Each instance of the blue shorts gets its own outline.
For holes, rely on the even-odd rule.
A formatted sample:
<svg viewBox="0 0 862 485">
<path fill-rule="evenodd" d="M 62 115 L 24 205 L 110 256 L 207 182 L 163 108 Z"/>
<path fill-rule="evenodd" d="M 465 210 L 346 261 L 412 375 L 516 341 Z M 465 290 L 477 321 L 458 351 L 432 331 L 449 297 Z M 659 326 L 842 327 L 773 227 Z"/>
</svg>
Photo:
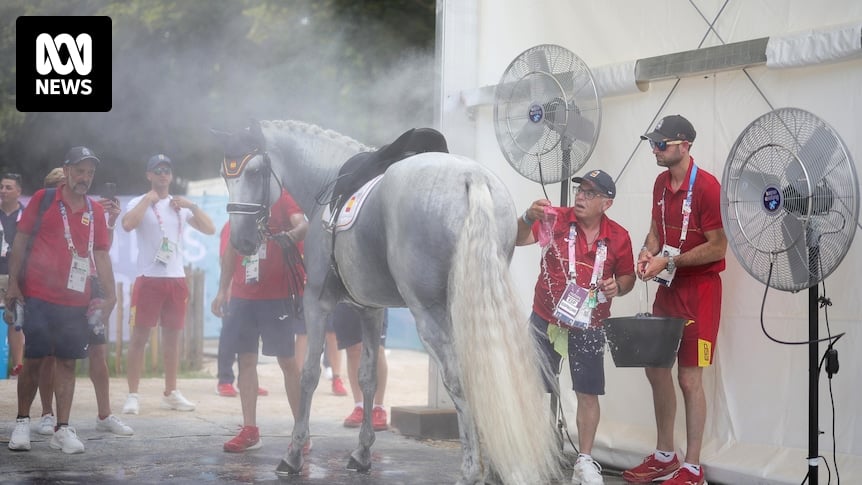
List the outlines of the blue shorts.
<svg viewBox="0 0 862 485">
<path fill-rule="evenodd" d="M 258 353 L 260 341 L 263 340 L 262 351 L 263 355 L 282 357 L 293 357 L 295 353 L 295 334 L 294 330 L 296 323 L 301 317 L 285 316 L 285 303 L 282 299 L 272 300 L 251 300 L 233 297 L 229 302 L 226 313 L 224 317 L 221 338 L 225 340 L 225 350 L 229 353 L 235 354 L 250 353 Z"/>
<path fill-rule="evenodd" d="M 336 335 L 338 350 L 345 349 L 354 345 L 362 342 L 362 331 L 357 310 L 353 307 L 345 304 L 337 304 L 329 317 Z M 380 345 L 385 347 L 388 324 L 388 311 L 384 311 L 384 315 Z"/>
<path fill-rule="evenodd" d="M 584 330 L 576 329 L 568 329 L 568 342 L 569 364 L 573 390 L 579 393 L 593 395 L 605 395 L 604 356 L 605 336 L 602 328 L 590 327 Z M 558 373 L 562 356 L 555 351 L 547 335 L 547 330 L 549 323 L 533 312 L 530 318 L 531 323 L 534 327 L 541 354 L 546 358 L 554 372 Z M 546 381 L 546 388 L 549 392 L 554 386 Z"/>
<path fill-rule="evenodd" d="M 87 306 L 75 307 L 59 305 L 35 298 L 25 298 L 23 331 L 25 336 L 24 357 L 30 359 L 43 358 L 51 355 L 63 359 L 82 359 L 87 357 L 87 349 L 91 332 L 88 326 L 86 314 Z"/>
</svg>

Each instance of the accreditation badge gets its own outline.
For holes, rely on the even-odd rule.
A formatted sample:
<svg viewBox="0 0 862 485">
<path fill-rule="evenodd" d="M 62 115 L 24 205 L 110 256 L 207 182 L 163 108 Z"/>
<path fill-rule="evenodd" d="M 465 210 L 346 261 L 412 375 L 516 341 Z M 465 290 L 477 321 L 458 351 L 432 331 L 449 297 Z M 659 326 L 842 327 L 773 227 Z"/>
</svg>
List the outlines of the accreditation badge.
<svg viewBox="0 0 862 485">
<path fill-rule="evenodd" d="M 569 282 L 566 287 L 554 311 L 554 317 L 563 325 L 567 327 L 584 329 L 589 326 L 592 312 L 592 310 L 587 303 L 589 299 L 589 290 L 581 287 L 573 282 Z"/>
<path fill-rule="evenodd" d="M 672 273 L 665 268 L 665 269 L 653 278 L 653 280 L 667 287 L 670 287 L 675 275 L 675 268 Z M 662 248 L 661 254 L 666 257 L 674 257 L 680 255 L 680 249 L 666 244 Z"/>
<path fill-rule="evenodd" d="M 89 258 L 84 258 L 73 254 L 68 278 L 67 283 L 67 288 L 74 291 L 82 293 L 85 291 L 87 279 L 89 278 L 90 266 Z"/>
<path fill-rule="evenodd" d="M 156 262 L 167 265 L 168 263 L 173 257 L 177 250 L 177 244 L 166 237 L 163 237 L 162 242 L 154 258 Z"/>
</svg>

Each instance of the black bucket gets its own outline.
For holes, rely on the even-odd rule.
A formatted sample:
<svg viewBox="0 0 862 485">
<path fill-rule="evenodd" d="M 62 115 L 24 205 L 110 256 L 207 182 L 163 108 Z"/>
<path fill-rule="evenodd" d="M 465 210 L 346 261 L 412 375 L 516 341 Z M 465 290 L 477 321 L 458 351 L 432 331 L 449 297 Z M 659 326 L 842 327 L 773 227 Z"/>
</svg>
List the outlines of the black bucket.
<svg viewBox="0 0 862 485">
<path fill-rule="evenodd" d="M 640 316 L 608 318 L 603 321 L 607 341 L 616 367 L 672 367 L 675 362 L 686 320 L 681 318 L 663 317 L 656 317 L 647 315 Z"/>
</svg>

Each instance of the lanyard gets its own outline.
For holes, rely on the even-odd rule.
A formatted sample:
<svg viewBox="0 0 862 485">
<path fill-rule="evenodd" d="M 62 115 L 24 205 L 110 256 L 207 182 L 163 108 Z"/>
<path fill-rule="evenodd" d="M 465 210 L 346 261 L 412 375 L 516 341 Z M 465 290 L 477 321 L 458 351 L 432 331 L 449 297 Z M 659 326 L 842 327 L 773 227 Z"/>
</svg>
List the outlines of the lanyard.
<svg viewBox="0 0 862 485">
<path fill-rule="evenodd" d="M 151 206 L 154 213 L 157 219 L 159 227 L 163 235 L 163 237 L 167 238 L 167 236 L 163 221 L 158 211 L 155 202 Z M 182 219 L 179 214 L 179 210 L 177 210 L 178 228 L 178 242 L 182 237 Z"/>
<path fill-rule="evenodd" d="M 570 223 L 569 236 L 567 240 L 569 261 L 568 260 L 569 276 L 569 281 L 574 281 L 577 285 L 576 278 L 576 270 L 577 252 L 576 243 L 577 229 L 575 223 Z M 592 287 L 596 287 L 603 274 L 603 269 L 604 263 L 607 257 L 607 248 L 604 240 L 599 240 L 597 243 L 596 257 L 594 262 L 590 285 Z"/>
<path fill-rule="evenodd" d="M 693 163 L 691 172 L 687 194 L 682 206 L 682 224 L 679 245 L 680 251 L 687 236 L 687 232 L 688 228 L 692 205 L 693 189 L 698 168 Z M 667 205 L 665 198 L 666 194 L 666 187 L 664 187 L 662 195 L 662 223 L 663 241 L 667 245 L 666 222 L 665 209 Z"/>
<path fill-rule="evenodd" d="M 73 255 L 74 256 L 78 256 L 78 254 L 71 236 L 70 226 L 66 212 L 65 205 L 61 199 L 58 203 L 64 227 L 64 236 L 67 242 L 68 248 Z M 88 252 L 87 254 L 92 257 L 94 242 L 94 231 L 95 221 L 93 215 L 91 202 L 89 198 L 85 196 L 85 200 L 87 205 L 87 212 L 86 216 L 88 220 L 89 229 Z"/>
</svg>

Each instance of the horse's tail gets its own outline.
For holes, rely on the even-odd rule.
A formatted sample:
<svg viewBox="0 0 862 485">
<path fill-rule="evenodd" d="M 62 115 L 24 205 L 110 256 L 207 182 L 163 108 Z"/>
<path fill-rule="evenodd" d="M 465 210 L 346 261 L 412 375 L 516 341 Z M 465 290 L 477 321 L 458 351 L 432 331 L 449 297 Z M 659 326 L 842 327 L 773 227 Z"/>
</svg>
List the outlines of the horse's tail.
<svg viewBox="0 0 862 485">
<path fill-rule="evenodd" d="M 461 371 L 463 391 L 478 430 L 481 447 L 504 483 L 546 483 L 560 476 L 559 447 L 551 419 L 545 411 L 544 398 L 545 392 L 539 355 L 528 319 L 521 308 L 509 270 L 509 256 L 500 235 L 508 237 L 498 226 L 488 184 L 481 181 L 467 180 L 469 208 L 456 246 L 448 290 L 455 345 Z M 510 236 L 513 244 L 515 235 L 513 230 Z"/>
</svg>

